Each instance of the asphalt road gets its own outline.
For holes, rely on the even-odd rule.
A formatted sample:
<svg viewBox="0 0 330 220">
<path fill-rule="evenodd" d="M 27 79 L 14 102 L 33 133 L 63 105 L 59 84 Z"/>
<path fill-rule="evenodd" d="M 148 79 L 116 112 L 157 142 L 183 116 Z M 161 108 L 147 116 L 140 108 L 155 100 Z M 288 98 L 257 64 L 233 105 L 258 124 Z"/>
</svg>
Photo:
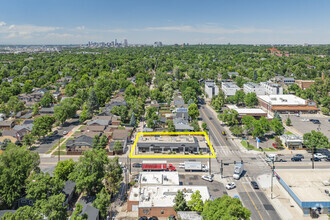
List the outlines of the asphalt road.
<svg viewBox="0 0 330 220">
<path fill-rule="evenodd" d="M 71 120 L 67 122 L 58 129 L 58 134 L 56 135 L 52 135 L 41 139 L 40 142 L 41 144 L 37 147 L 32 150 L 33 151 L 40 153 L 38 154 L 43 154 L 47 152 L 50 149 L 57 143 L 58 143 L 60 139 L 64 137 L 63 133 L 64 131 L 68 132 L 72 130 L 73 128 L 79 124 L 79 119 L 71 119 Z"/>
<path fill-rule="evenodd" d="M 244 206 L 248 208 L 251 212 L 251 219 L 259 219 L 263 220 L 270 219 L 280 219 L 280 218 L 276 211 L 262 191 L 259 190 L 257 191 L 252 188 L 249 181 L 255 180 L 259 175 L 270 172 L 270 168 L 266 166 L 264 160 L 261 158 L 256 156 L 244 155 L 237 146 L 230 141 L 230 139 L 226 140 L 226 139 L 222 134 L 223 128 L 219 121 L 211 111 L 206 108 L 205 104 L 200 107 L 201 118 L 207 123 L 210 135 L 214 141 L 214 147 L 217 153 L 217 156 L 225 161 L 232 161 L 243 160 L 245 165 L 244 170 L 245 168 L 246 173 L 239 181 L 235 181 L 240 198 Z M 233 172 L 233 168 L 226 167 L 224 173 L 229 182 L 233 180 L 231 176 Z"/>
</svg>

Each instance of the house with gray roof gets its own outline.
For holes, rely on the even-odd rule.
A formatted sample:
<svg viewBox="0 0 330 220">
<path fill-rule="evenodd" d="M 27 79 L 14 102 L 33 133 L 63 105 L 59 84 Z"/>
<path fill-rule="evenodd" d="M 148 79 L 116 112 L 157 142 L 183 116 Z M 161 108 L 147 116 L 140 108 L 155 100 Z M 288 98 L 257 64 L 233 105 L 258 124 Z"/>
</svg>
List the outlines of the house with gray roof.
<svg viewBox="0 0 330 220">
<path fill-rule="evenodd" d="M 86 151 L 91 149 L 93 145 L 93 138 L 86 135 L 82 135 L 72 140 L 68 140 L 66 143 L 66 147 L 67 153 L 73 152 L 81 152 Z"/>
<path fill-rule="evenodd" d="M 0 130 L 9 130 L 13 128 L 15 124 L 16 123 L 12 120 L 3 120 L 5 121 L 0 121 Z"/>
<path fill-rule="evenodd" d="M 96 197 L 94 196 L 82 196 L 78 202 L 79 203 L 83 206 L 81 214 L 78 216 L 81 216 L 85 214 L 85 212 L 88 216 L 87 220 L 99 220 L 99 209 L 96 208 L 92 206 L 92 203 L 95 201 Z"/>
<path fill-rule="evenodd" d="M 110 125 L 111 121 L 110 120 L 97 119 L 87 122 L 87 125 L 90 126 L 105 126 Z"/>
<path fill-rule="evenodd" d="M 186 120 L 182 118 L 174 118 L 173 121 L 175 128 L 177 132 L 190 131 L 194 131 L 194 129 L 191 125 L 190 127 L 188 120 Z"/>
<path fill-rule="evenodd" d="M 39 114 L 44 115 L 53 115 L 54 113 L 54 107 L 45 108 L 47 107 L 43 108 L 42 107 L 39 111 Z"/>
<path fill-rule="evenodd" d="M 20 125 L 15 125 L 13 128 L 13 130 L 19 131 L 23 129 L 27 129 L 30 133 L 32 130 L 33 124 L 24 124 Z"/>
<path fill-rule="evenodd" d="M 74 194 L 76 187 L 76 183 L 70 180 L 66 181 L 63 189 L 62 192 L 65 196 L 65 200 L 63 204 L 63 206 L 67 205 L 71 200 Z"/>
</svg>

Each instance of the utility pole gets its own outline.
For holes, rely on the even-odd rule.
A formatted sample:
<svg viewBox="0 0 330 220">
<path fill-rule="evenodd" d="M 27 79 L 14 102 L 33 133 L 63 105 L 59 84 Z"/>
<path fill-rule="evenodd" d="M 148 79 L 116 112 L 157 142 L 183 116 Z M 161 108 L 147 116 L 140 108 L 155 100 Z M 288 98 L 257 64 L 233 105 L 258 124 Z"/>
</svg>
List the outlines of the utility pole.
<svg viewBox="0 0 330 220">
<path fill-rule="evenodd" d="M 271 199 L 273 199 L 273 186 L 274 172 L 275 167 L 274 164 L 274 159 L 272 159 L 272 170 L 271 185 Z"/>
<path fill-rule="evenodd" d="M 223 178 L 223 160 L 221 160 L 221 167 L 220 168 L 221 178 Z"/>
</svg>

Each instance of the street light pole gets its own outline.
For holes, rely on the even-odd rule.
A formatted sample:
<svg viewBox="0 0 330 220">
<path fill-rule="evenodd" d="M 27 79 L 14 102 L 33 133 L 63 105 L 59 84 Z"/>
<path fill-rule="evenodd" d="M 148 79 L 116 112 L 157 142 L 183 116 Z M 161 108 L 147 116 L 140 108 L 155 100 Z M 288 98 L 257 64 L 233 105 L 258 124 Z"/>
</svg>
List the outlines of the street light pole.
<svg viewBox="0 0 330 220">
<path fill-rule="evenodd" d="M 274 172 L 275 167 L 274 164 L 274 159 L 272 159 L 272 170 L 271 185 L 271 199 L 273 199 L 273 186 Z"/>
</svg>

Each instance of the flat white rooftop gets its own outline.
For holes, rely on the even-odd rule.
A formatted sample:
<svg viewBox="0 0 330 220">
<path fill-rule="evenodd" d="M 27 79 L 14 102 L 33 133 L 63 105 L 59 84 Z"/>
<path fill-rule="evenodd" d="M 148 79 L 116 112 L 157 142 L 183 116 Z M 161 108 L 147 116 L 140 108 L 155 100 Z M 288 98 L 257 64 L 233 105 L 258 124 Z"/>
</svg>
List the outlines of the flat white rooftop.
<svg viewBox="0 0 330 220">
<path fill-rule="evenodd" d="M 139 207 L 173 207 L 175 203 L 174 202 L 175 197 L 178 191 L 178 190 L 183 191 L 186 201 L 190 201 L 191 200 L 191 196 L 195 191 L 199 190 L 200 192 L 201 197 L 204 202 L 210 198 L 210 195 L 207 186 L 144 186 L 140 188 L 139 205 Z"/>
<path fill-rule="evenodd" d="M 139 184 L 146 185 L 179 185 L 179 176 L 178 172 L 140 172 L 139 179 Z"/>
<path fill-rule="evenodd" d="M 257 108 L 239 108 L 235 105 L 228 105 L 226 106 L 230 109 L 232 109 L 238 112 L 238 114 L 266 114 L 266 112 L 261 109 Z"/>
<path fill-rule="evenodd" d="M 303 99 L 294 95 L 288 94 L 284 95 L 259 95 L 258 98 L 272 105 L 306 105 L 306 101 Z"/>
<path fill-rule="evenodd" d="M 330 186 L 326 186 L 322 181 L 330 181 L 330 169 L 313 169 L 315 170 L 309 169 L 280 169 L 276 171 L 282 179 L 302 202 L 321 202 L 326 201 L 324 202 L 330 201 L 330 197 L 325 193 L 325 189 L 330 191 Z"/>
</svg>

